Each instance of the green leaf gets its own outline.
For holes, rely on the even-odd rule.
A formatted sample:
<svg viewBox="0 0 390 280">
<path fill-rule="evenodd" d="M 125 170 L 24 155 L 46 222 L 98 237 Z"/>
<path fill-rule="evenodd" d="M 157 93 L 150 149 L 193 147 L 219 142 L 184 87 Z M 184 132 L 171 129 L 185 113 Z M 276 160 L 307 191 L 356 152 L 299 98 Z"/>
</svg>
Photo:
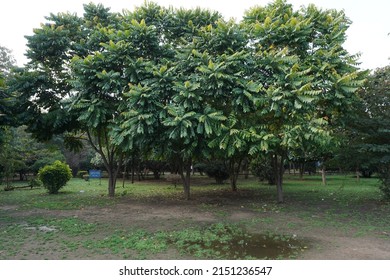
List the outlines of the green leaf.
<svg viewBox="0 0 390 280">
<path fill-rule="evenodd" d="M 310 103 L 315 100 L 315 98 L 307 96 L 299 95 L 298 94 L 298 99 L 304 103 Z"/>
</svg>

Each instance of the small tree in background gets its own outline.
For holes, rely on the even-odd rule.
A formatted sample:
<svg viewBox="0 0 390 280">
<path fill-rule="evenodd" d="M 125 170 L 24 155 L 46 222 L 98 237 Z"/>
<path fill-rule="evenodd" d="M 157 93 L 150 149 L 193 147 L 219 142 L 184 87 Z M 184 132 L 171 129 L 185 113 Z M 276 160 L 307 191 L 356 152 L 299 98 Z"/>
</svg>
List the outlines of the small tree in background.
<svg viewBox="0 0 390 280">
<path fill-rule="evenodd" d="M 59 161 L 55 161 L 52 165 L 47 165 L 39 170 L 38 177 L 42 182 L 45 188 L 48 189 L 49 194 L 57 194 L 60 189 L 72 178 L 72 173 L 70 167 L 65 163 Z"/>
</svg>

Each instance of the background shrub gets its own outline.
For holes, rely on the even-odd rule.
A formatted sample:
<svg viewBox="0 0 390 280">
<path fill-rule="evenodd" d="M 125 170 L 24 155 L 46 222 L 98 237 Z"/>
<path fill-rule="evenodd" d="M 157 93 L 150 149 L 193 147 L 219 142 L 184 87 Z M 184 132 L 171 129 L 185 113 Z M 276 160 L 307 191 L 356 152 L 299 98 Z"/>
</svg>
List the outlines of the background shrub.
<svg viewBox="0 0 390 280">
<path fill-rule="evenodd" d="M 33 179 L 29 181 L 29 186 L 31 189 L 35 187 L 37 188 L 42 186 L 42 182 L 37 178 Z"/>
<path fill-rule="evenodd" d="M 250 165 L 250 169 L 253 175 L 257 177 L 261 181 L 266 181 L 271 185 L 275 185 L 275 174 L 271 159 L 269 157 L 265 156 L 259 156 L 251 161 Z"/>
<path fill-rule="evenodd" d="M 50 194 L 57 194 L 60 189 L 72 178 L 72 173 L 70 167 L 65 163 L 59 161 L 55 161 L 52 165 L 47 165 L 39 170 L 38 175 L 39 180 L 41 180 L 44 186 Z"/>
<path fill-rule="evenodd" d="M 218 162 L 212 162 L 208 163 L 203 166 L 203 170 L 210 178 L 214 178 L 215 179 L 217 184 L 223 184 L 223 182 L 229 178 L 229 173 L 227 168 L 225 164 L 222 162 L 216 161 Z"/>
<path fill-rule="evenodd" d="M 84 170 L 81 170 L 77 172 L 77 176 L 78 178 L 83 179 L 84 175 L 89 175 L 89 172 Z"/>
</svg>

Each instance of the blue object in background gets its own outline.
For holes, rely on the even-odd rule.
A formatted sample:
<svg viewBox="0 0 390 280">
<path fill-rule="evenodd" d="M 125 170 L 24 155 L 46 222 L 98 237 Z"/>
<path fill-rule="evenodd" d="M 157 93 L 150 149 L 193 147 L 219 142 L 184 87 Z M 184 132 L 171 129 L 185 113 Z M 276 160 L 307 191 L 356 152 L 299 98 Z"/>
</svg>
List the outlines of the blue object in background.
<svg viewBox="0 0 390 280">
<path fill-rule="evenodd" d="M 99 178 L 100 180 L 101 176 L 101 170 L 89 170 L 89 177 L 92 178 Z"/>
</svg>

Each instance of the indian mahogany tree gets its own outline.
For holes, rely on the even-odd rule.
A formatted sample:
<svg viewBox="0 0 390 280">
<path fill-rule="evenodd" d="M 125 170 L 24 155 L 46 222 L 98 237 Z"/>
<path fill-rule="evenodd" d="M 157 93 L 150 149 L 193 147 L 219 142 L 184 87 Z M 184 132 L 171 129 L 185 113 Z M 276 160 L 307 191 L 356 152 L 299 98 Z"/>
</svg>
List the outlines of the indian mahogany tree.
<svg viewBox="0 0 390 280">
<path fill-rule="evenodd" d="M 34 35 L 27 37 L 29 49 L 27 53 L 30 62 L 16 73 L 12 88 L 18 94 L 20 117 L 38 139 L 50 138 L 54 134 L 68 132 L 68 144 L 77 145 L 79 138 L 87 138 L 101 156 L 109 174 L 109 195 L 114 197 L 116 178 L 125 155 L 136 151 L 176 161 L 183 181 L 185 197 L 190 199 L 190 174 L 192 162 L 200 158 L 217 157 L 229 162 L 231 189 L 237 190 L 237 174 L 241 161 L 250 154 L 267 153 L 277 168 L 278 201 L 283 202 L 282 181 L 283 163 L 290 151 L 298 148 L 303 141 L 310 141 L 319 145 L 329 142 L 334 125 L 350 107 L 350 103 L 362 82 L 362 76 L 357 67 L 357 57 L 349 54 L 343 47 L 350 22 L 343 12 L 332 10 L 321 10 L 312 5 L 297 11 L 285 1 L 278 0 L 268 5 L 250 9 L 240 23 L 224 20 L 219 13 L 201 9 L 183 9 L 165 8 L 153 3 L 147 3 L 133 10 L 117 14 L 100 5 L 88 4 L 82 17 L 72 14 L 49 15 L 47 23 L 34 30 Z"/>
<path fill-rule="evenodd" d="M 252 147 L 251 154 L 263 149 L 272 155 L 276 168 L 276 180 L 279 203 L 283 201 L 282 183 L 283 163 L 290 151 L 298 148 L 305 141 L 315 142 L 317 146 L 328 145 L 332 130 L 343 115 L 349 112 L 356 96 L 356 91 L 364 83 L 364 73 L 358 71 L 357 64 L 357 56 L 349 54 L 343 47 L 346 37 L 346 31 L 351 23 L 344 13 L 334 10 L 321 10 L 312 5 L 295 11 L 292 6 L 285 1 L 278 0 L 264 7 L 256 7 L 248 11 L 244 17 L 243 23 L 247 28 L 250 42 L 254 56 L 256 68 L 252 77 L 262 86 L 261 95 L 257 103 L 255 122 L 253 126 L 254 135 L 261 140 L 260 145 Z"/>
</svg>

